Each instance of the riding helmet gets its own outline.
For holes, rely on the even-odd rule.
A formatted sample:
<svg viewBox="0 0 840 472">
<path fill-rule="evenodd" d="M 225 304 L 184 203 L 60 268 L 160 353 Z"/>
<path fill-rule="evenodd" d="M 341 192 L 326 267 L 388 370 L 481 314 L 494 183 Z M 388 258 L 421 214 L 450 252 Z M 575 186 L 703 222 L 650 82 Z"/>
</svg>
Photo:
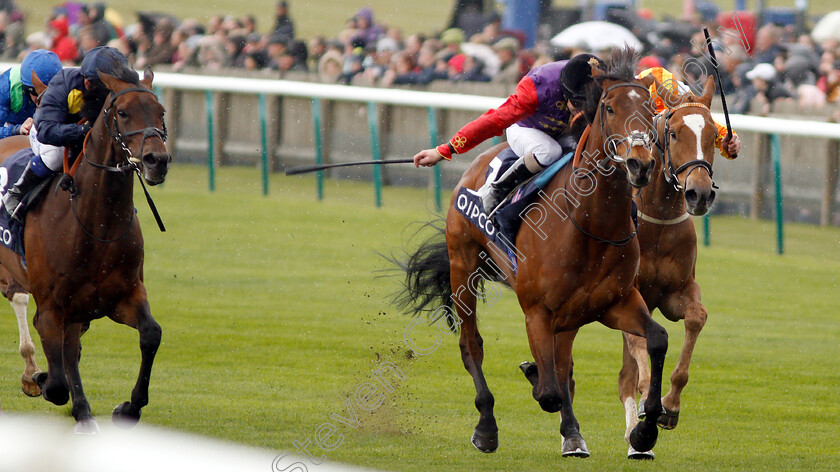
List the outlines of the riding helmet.
<svg viewBox="0 0 840 472">
<path fill-rule="evenodd" d="M 20 71 L 22 84 L 29 87 L 34 86 L 32 82 L 32 72 L 34 71 L 43 84 L 48 84 L 52 77 L 59 72 L 62 68 L 61 62 L 56 54 L 50 51 L 43 49 L 38 49 L 28 53 L 22 62 Z"/>
</svg>

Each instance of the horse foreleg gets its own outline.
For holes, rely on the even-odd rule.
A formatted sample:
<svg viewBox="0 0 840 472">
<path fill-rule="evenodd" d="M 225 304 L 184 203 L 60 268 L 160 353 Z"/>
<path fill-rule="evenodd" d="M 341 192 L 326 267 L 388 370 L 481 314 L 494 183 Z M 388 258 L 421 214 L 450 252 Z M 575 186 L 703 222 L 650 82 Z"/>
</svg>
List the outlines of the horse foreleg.
<svg viewBox="0 0 840 472">
<path fill-rule="evenodd" d="M 689 379 L 689 367 L 694 348 L 698 337 L 706 322 L 707 316 L 707 311 L 700 301 L 699 287 L 695 283 L 681 294 L 674 295 L 665 299 L 661 309 L 670 318 L 678 313 L 684 314 L 685 338 L 679 359 L 671 375 L 669 392 L 662 399 L 664 411 L 659 418 L 659 425 L 664 429 L 673 429 L 677 426 L 680 409 L 680 401 L 681 393 Z"/>
<path fill-rule="evenodd" d="M 130 402 L 125 402 L 117 406 L 112 413 L 115 424 L 129 427 L 134 425 L 139 421 L 141 414 L 141 409 L 148 404 L 148 390 L 152 367 L 156 353 L 161 341 L 161 327 L 151 316 L 150 308 L 143 285 L 138 282 L 138 289 L 130 300 L 119 305 L 117 311 L 111 318 L 115 321 L 132 327 L 138 330 L 141 355 L 141 363 L 138 378 L 132 392 Z"/>
<path fill-rule="evenodd" d="M 530 348 L 537 367 L 538 380 L 532 391 L 534 399 L 538 401 L 542 409 L 551 413 L 561 411 L 563 400 L 555 367 L 555 335 L 550 311 L 543 306 L 535 305 L 524 310 L 526 319 L 526 327 Z"/>
<path fill-rule="evenodd" d="M 16 292 L 10 298 L 10 303 L 16 316 L 18 324 L 20 340 L 19 349 L 25 363 L 25 369 L 21 377 L 22 385 L 22 390 L 27 396 L 34 397 L 41 395 L 41 390 L 37 383 L 33 380 L 33 376 L 37 373 L 41 371 L 35 359 L 35 347 L 30 334 L 28 324 L 27 307 L 30 296 L 25 292 Z"/>
<path fill-rule="evenodd" d="M 40 372 L 34 375 L 34 379 L 40 388 L 44 399 L 58 405 L 65 405 L 69 399 L 69 388 L 66 377 L 64 361 L 64 344 L 65 328 L 64 321 L 54 309 L 38 307 L 34 319 L 34 324 L 41 339 L 42 348 L 48 363 L 48 373 Z"/>
<path fill-rule="evenodd" d="M 630 444 L 637 451 L 650 451 L 655 444 L 658 434 L 656 422 L 662 408 L 660 399 L 665 355 L 667 350 L 668 338 L 667 332 L 651 318 L 646 305 L 638 291 L 633 290 L 618 303 L 608 310 L 600 320 L 606 326 L 639 336 L 645 336 L 648 354 L 651 360 L 651 377 L 648 397 L 644 404 L 645 420 L 641 422 L 630 432 Z"/>
<path fill-rule="evenodd" d="M 71 412 L 76 422 L 74 430 L 75 434 L 94 435 L 99 434 L 99 427 L 92 415 L 89 403 L 86 398 L 82 385 L 79 369 L 81 346 L 80 338 L 82 333 L 82 325 L 77 322 L 68 326 L 65 331 L 63 351 L 65 363 L 65 371 L 70 387 L 72 398 L 72 408 Z"/>
</svg>

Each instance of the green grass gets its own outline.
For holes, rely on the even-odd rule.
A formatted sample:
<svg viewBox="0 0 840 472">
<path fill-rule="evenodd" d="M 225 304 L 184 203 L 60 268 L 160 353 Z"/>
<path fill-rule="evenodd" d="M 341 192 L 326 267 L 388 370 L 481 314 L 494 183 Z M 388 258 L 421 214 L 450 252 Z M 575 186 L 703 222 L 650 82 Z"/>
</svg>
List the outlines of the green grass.
<svg viewBox="0 0 840 472">
<path fill-rule="evenodd" d="M 697 347 L 678 429 L 660 434 L 655 465 L 627 462 L 623 413 L 615 385 L 621 357 L 620 335 L 599 325 L 585 326 L 575 344 L 576 412 L 593 457 L 584 461 L 560 458 L 559 417 L 541 412 L 516 364 L 530 357 L 522 315 L 510 291 L 493 307 L 480 307 L 480 325 L 486 346 L 485 372 L 495 398 L 501 446 L 494 455 L 477 453 L 468 441 L 477 418 L 472 381 L 462 366 L 455 336 L 444 336 L 440 347 L 428 356 L 410 359 L 403 334 L 411 319 L 397 313 L 387 300 L 397 281 L 375 277 L 386 265 L 374 252 L 399 248 L 410 233 L 406 225 L 427 218 L 432 198 L 427 190 L 386 188 L 383 208 L 375 209 L 371 184 L 327 181 L 325 202 L 317 202 L 313 178 L 271 176 L 271 196 L 261 196 L 258 172 L 249 168 L 223 168 L 218 172 L 217 192 L 208 193 L 204 168 L 176 164 L 164 186 L 151 190 L 169 231 L 160 234 L 139 192 L 136 200 L 146 239 L 146 278 L 153 314 L 163 327 L 163 340 L 153 372 L 150 405 L 143 410 L 143 423 L 276 450 L 294 450 L 293 442 L 311 439 L 321 424 L 332 422 L 343 440 L 326 458 L 386 470 L 417 471 L 440 470 L 632 470 L 833 470 L 840 469 L 836 447 L 840 410 L 837 400 L 840 327 L 836 308 L 840 266 L 840 229 L 787 225 L 788 254 L 775 256 L 772 223 L 713 217 L 713 246 L 701 250 L 698 274 L 710 316 Z M 128 399 L 139 364 L 137 332 L 106 320 L 96 321 L 85 336 L 81 372 L 94 414 L 107 423 L 113 406 Z M 70 408 L 23 396 L 17 382 L 23 366 L 17 351 L 17 329 L 10 308 L 0 319 L 0 400 L 5 412 L 61 417 L 71 428 Z M 395 362 L 406 376 L 373 412 L 354 407 L 360 423 L 357 429 L 337 423 L 330 415 L 348 416 L 345 400 L 367 381 L 382 360 Z M 658 318 L 672 334 L 666 366 L 670 374 L 682 341 L 682 326 Z M 434 330 L 420 325 L 415 332 L 419 340 L 430 343 Z M 319 456 L 322 451 L 312 444 L 308 450 Z M 47 367 L 39 346 L 38 361 Z"/>
<path fill-rule="evenodd" d="M 421 32 L 432 34 L 441 31 L 448 21 L 454 4 L 454 0 L 436 0 L 401 2 L 390 0 L 359 0 L 355 1 L 313 0 L 291 0 L 289 11 L 296 24 L 297 35 L 303 38 L 310 38 L 318 34 L 333 37 L 342 30 L 347 19 L 363 6 L 372 6 L 376 21 L 399 28 L 406 34 Z M 243 16 L 247 14 L 257 15 L 259 31 L 266 32 L 273 26 L 275 0 L 258 0 L 246 2 L 235 0 L 215 0 L 208 2 L 191 0 L 179 2 L 164 0 L 122 0 L 118 2 L 108 2 L 121 16 L 126 24 L 136 22 L 136 11 L 150 11 L 167 12 L 181 18 L 192 17 L 206 24 L 208 18 L 215 15 L 226 15 Z M 27 32 L 42 31 L 46 17 L 59 2 L 55 0 L 26 0 L 17 4 L 27 15 Z M 680 17 L 683 3 L 664 0 L 642 0 L 640 6 L 652 9 L 659 18 L 665 15 Z M 812 0 L 808 11 L 812 14 L 823 14 L 837 8 L 834 0 Z M 764 3 L 769 7 L 792 7 L 790 0 L 768 0 Z M 556 6 L 571 6 L 577 4 L 576 0 L 554 0 Z M 726 9 L 733 8 L 734 2 L 717 0 L 716 3 Z M 754 3 L 749 1 L 748 6 L 754 7 Z"/>
</svg>

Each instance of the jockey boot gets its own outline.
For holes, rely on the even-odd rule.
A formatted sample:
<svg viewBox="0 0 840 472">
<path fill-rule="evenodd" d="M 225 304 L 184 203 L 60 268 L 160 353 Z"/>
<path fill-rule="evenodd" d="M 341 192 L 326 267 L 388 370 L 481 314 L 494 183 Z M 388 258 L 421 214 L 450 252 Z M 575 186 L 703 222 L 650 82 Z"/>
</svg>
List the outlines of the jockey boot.
<svg viewBox="0 0 840 472">
<path fill-rule="evenodd" d="M 495 181 L 491 183 L 487 193 L 482 196 L 482 202 L 485 214 L 490 215 L 503 200 L 520 184 L 543 169 L 531 153 L 515 161 L 507 171 Z"/>
<path fill-rule="evenodd" d="M 18 215 L 21 201 L 26 194 L 35 188 L 38 184 L 44 180 L 44 177 L 37 174 L 33 167 L 31 161 L 25 169 L 18 181 L 14 184 L 12 188 L 8 189 L 2 199 L 4 207 L 11 217 L 17 221 L 22 222 L 22 214 Z"/>
</svg>

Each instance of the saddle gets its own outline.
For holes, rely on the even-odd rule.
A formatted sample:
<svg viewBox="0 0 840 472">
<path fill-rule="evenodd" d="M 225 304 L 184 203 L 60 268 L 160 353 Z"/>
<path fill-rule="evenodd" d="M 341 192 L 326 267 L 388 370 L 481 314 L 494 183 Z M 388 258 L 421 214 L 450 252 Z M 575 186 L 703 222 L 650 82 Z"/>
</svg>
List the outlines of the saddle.
<svg viewBox="0 0 840 472">
<path fill-rule="evenodd" d="M 0 193 L 4 194 L 19 179 L 30 160 L 35 156 L 30 147 L 26 147 L 9 156 L 0 166 Z M 24 225 L 12 219 L 4 209 L 0 208 L 0 244 L 13 251 L 22 257 L 24 256 Z M 46 179 L 25 195 L 21 202 L 23 206 L 20 211 L 24 213 L 37 202 L 52 179 Z"/>
</svg>

